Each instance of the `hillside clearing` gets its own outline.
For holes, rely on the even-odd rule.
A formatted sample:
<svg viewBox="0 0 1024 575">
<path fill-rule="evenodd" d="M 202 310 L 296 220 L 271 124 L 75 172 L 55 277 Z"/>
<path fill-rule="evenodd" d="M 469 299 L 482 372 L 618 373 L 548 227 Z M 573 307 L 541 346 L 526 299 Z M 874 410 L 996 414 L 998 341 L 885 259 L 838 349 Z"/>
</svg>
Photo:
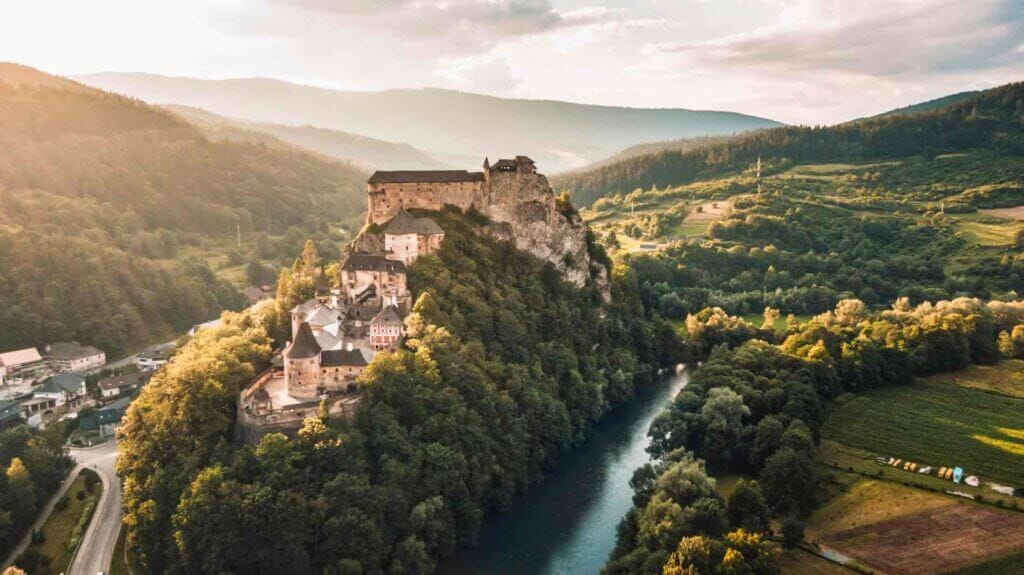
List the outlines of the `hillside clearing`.
<svg viewBox="0 0 1024 575">
<path fill-rule="evenodd" d="M 978 212 L 989 216 L 1019 220 L 1024 219 L 1024 205 L 1020 206 L 1005 208 L 979 209 Z"/>
</svg>

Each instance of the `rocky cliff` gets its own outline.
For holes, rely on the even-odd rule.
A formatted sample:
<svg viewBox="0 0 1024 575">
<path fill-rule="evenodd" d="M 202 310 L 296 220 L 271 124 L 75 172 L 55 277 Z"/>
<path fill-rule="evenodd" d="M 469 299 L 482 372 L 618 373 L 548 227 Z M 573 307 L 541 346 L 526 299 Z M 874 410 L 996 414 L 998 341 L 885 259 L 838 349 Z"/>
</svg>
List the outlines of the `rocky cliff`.
<svg viewBox="0 0 1024 575">
<path fill-rule="evenodd" d="M 490 229 L 496 236 L 513 241 L 517 248 L 553 264 L 565 277 L 567 281 L 581 287 L 585 284 L 589 275 L 589 258 L 586 242 L 586 227 L 581 217 L 574 211 L 563 212 L 557 209 L 554 193 L 545 176 L 534 173 L 504 172 L 493 172 L 489 179 L 489 202 L 483 213 L 494 222 Z"/>
</svg>

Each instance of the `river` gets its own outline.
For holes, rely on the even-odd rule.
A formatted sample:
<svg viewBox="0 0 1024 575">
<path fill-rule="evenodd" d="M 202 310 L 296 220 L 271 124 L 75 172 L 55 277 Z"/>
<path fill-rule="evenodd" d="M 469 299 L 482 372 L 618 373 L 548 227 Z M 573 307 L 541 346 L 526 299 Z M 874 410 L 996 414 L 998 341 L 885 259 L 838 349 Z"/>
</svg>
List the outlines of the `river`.
<svg viewBox="0 0 1024 575">
<path fill-rule="evenodd" d="M 687 372 L 666 377 L 657 385 L 639 392 L 633 400 L 609 413 L 592 432 L 586 443 L 565 454 L 543 484 L 532 487 L 507 513 L 494 515 L 486 519 L 477 547 L 458 551 L 455 556 L 442 562 L 436 571 L 443 575 L 564 575 L 586 575 L 598 573 L 614 547 L 616 527 L 632 505 L 629 481 L 635 469 L 649 461 L 647 431 L 651 423 L 688 381 Z"/>
</svg>

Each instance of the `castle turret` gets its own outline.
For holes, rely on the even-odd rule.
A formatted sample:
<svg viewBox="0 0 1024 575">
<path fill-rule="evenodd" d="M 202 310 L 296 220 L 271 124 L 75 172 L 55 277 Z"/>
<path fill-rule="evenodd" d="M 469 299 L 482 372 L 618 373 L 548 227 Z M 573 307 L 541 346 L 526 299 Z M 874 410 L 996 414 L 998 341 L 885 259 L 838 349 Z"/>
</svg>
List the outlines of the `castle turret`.
<svg viewBox="0 0 1024 575">
<path fill-rule="evenodd" d="M 325 272 L 325 268 L 322 262 L 321 265 L 320 274 L 316 281 L 316 285 L 315 298 L 318 303 L 323 304 L 329 303 L 331 299 L 330 282 Z"/>
<path fill-rule="evenodd" d="M 298 398 L 316 398 L 319 384 L 321 363 L 321 348 L 316 339 L 308 322 L 303 322 L 299 327 L 294 341 L 284 353 L 285 375 L 289 395 Z"/>
</svg>

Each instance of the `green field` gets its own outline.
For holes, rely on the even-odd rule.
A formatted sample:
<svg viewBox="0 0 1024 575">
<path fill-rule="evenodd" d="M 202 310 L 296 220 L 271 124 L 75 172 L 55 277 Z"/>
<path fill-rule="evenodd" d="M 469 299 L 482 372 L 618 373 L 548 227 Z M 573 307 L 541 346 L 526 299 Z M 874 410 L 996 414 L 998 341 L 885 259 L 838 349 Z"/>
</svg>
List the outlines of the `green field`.
<svg viewBox="0 0 1024 575">
<path fill-rule="evenodd" d="M 843 398 L 837 402 L 823 432 L 826 438 L 883 456 L 900 458 L 934 466 L 962 466 L 968 474 L 977 474 L 984 480 L 995 480 L 1018 485 L 1024 473 L 1024 399 L 1003 396 L 928 379 L 909 386 L 889 388 Z"/>
<path fill-rule="evenodd" d="M 957 228 L 965 241 L 976 245 L 987 246 L 1009 246 L 1013 244 L 1015 232 L 1022 227 L 1020 223 L 1007 219 L 998 218 L 981 214 L 965 214 L 952 216 L 957 223 Z"/>
</svg>

